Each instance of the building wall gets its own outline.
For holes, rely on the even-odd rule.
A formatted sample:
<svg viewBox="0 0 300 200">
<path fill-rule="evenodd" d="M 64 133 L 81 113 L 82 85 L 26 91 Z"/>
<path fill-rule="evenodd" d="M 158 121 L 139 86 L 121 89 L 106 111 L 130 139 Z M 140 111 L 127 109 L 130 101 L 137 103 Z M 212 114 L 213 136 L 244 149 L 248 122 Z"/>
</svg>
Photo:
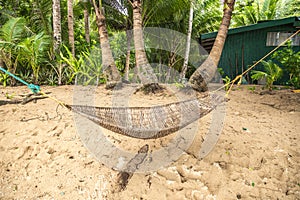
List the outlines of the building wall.
<svg viewBox="0 0 300 200">
<path fill-rule="evenodd" d="M 275 46 L 266 46 L 267 36 L 267 32 L 293 31 L 297 30 L 291 25 L 283 25 L 281 26 L 271 27 L 263 29 L 228 35 L 221 58 L 219 65 L 224 70 L 225 74 L 231 78 L 235 78 L 236 76 L 240 74 L 257 61 L 265 55 L 275 48 Z M 258 70 L 262 70 L 262 64 L 258 64 L 254 69 Z M 284 76 L 284 78 L 278 82 L 284 82 L 288 80 L 288 76 Z M 294 49 L 299 52 L 300 46 L 295 46 Z M 250 73 L 246 78 L 249 82 Z M 269 56 L 266 60 L 272 59 Z"/>
</svg>

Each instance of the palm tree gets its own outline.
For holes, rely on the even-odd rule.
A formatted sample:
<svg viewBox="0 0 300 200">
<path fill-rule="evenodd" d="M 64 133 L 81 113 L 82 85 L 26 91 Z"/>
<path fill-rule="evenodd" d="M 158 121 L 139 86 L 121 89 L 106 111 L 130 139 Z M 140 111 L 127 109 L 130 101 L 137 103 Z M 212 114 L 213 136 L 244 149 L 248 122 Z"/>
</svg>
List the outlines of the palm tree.
<svg viewBox="0 0 300 200">
<path fill-rule="evenodd" d="M 192 75 L 189 80 L 189 85 L 194 89 L 201 92 L 203 91 L 207 91 L 207 85 L 213 77 L 216 71 L 222 52 L 227 35 L 229 26 L 230 24 L 232 13 L 234 9 L 235 0 L 225 0 L 224 3 L 223 17 L 217 36 L 212 49 L 208 57 L 205 61 Z"/>
<path fill-rule="evenodd" d="M 184 59 L 184 63 L 182 69 L 181 76 L 181 80 L 185 79 L 186 73 L 188 67 L 188 63 L 189 57 L 190 47 L 192 31 L 193 21 L 194 9 L 194 5 L 193 0 L 191 0 L 190 5 L 190 10 L 189 17 L 187 38 L 186 45 L 185 55 Z"/>
<path fill-rule="evenodd" d="M 108 20 L 108 25 L 111 25 L 110 28 L 117 31 L 121 30 L 125 30 L 126 32 L 127 45 L 126 56 L 125 66 L 124 73 L 124 79 L 125 81 L 129 81 L 130 60 L 131 51 L 132 31 L 132 7 L 129 5 L 131 2 L 127 0 L 104 0 L 104 4 L 107 11 L 111 15 L 108 15 L 107 22 Z"/>
<path fill-rule="evenodd" d="M 75 56 L 75 51 L 74 34 L 74 22 L 73 5 L 73 0 L 67 0 L 68 19 L 68 30 L 69 44 L 71 47 L 71 51 L 73 56 Z"/>
<path fill-rule="evenodd" d="M 84 12 L 84 20 L 85 34 L 85 38 L 87 43 L 90 44 L 90 19 L 88 7 L 89 2 L 90 1 L 86 0 L 81 1 L 83 2 Z"/>
<path fill-rule="evenodd" d="M 147 84 L 156 83 L 159 81 L 154 73 L 152 68 L 148 61 L 145 50 L 144 43 L 143 35 L 142 18 L 142 5 L 141 0 L 133 0 L 132 6 L 133 8 L 133 30 L 134 44 L 135 50 L 136 66 L 138 70 L 138 75 L 141 81 L 144 85 Z"/>
<path fill-rule="evenodd" d="M 100 42 L 102 54 L 102 65 L 104 72 L 107 77 L 107 88 L 109 88 L 113 87 L 120 81 L 121 77 L 119 72 L 115 64 L 110 46 L 108 36 L 106 25 L 106 19 L 103 13 L 101 0 L 99 1 L 100 9 L 98 7 L 95 1 L 96 0 L 93 0 L 93 5 L 95 10 L 98 29 L 99 34 L 100 38 Z"/>
<path fill-rule="evenodd" d="M 62 40 L 61 35 L 61 13 L 60 0 L 53 0 L 53 32 L 54 46 L 53 48 L 55 53 L 58 53 L 59 51 Z"/>
</svg>

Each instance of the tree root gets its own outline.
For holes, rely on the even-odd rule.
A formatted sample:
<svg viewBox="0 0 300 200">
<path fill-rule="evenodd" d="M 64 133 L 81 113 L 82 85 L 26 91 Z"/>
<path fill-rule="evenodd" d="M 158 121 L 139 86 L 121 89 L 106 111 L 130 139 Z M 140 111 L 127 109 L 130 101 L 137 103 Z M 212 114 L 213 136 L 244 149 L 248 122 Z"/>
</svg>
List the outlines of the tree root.
<svg viewBox="0 0 300 200">
<path fill-rule="evenodd" d="M 152 94 L 156 94 L 164 91 L 165 89 L 165 88 L 157 83 L 147 83 L 149 84 L 145 84 L 141 87 L 137 89 L 134 93 L 136 94 L 136 93 L 141 91 L 146 95 Z"/>
</svg>

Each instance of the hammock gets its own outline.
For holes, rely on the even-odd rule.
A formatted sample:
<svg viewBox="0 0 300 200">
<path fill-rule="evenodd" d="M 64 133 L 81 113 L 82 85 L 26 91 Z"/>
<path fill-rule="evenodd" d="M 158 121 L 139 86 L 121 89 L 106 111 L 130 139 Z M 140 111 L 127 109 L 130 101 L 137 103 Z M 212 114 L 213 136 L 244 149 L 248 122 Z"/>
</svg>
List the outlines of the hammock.
<svg viewBox="0 0 300 200">
<path fill-rule="evenodd" d="M 100 107 L 77 105 L 66 105 L 67 108 L 80 115 L 87 118 L 100 126 L 116 133 L 135 138 L 144 139 L 154 139 L 166 136 L 179 130 L 192 123 L 212 111 L 223 99 L 219 96 L 210 97 L 209 95 L 200 99 L 192 99 L 158 106 L 148 107 Z"/>
</svg>

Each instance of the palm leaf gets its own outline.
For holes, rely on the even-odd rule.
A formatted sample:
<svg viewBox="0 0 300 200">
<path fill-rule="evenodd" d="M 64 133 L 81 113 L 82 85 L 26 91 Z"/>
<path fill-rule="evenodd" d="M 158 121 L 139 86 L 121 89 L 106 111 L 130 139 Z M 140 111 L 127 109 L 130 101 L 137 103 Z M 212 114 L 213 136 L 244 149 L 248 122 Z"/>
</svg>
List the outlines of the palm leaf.
<svg viewBox="0 0 300 200">
<path fill-rule="evenodd" d="M 24 18 L 20 17 L 21 18 L 12 18 L 1 27 L 0 32 L 0 39 L 3 41 L 16 44 L 17 43 L 21 40 L 25 30 L 25 23 L 26 23 Z"/>
<path fill-rule="evenodd" d="M 267 73 L 265 72 L 254 70 L 253 69 L 251 78 L 254 80 L 260 80 L 266 77 L 267 77 Z"/>
<path fill-rule="evenodd" d="M 34 0 L 33 3 L 33 14 L 30 20 L 34 29 L 40 32 L 41 31 L 45 32 L 47 35 L 51 35 L 51 23 L 52 5 L 52 1 L 46 0 Z"/>
</svg>

